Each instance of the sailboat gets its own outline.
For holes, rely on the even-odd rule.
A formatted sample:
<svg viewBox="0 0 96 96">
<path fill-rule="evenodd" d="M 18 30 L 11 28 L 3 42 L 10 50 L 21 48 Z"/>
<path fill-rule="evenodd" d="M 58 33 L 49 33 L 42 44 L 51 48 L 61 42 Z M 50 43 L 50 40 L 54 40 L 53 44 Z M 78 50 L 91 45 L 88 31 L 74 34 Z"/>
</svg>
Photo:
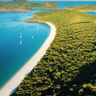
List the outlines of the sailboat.
<svg viewBox="0 0 96 96">
<path fill-rule="evenodd" d="M 20 34 L 20 38 L 22 38 L 22 34 Z"/>
<path fill-rule="evenodd" d="M 32 36 L 32 39 L 34 39 L 34 36 Z"/>
<path fill-rule="evenodd" d="M 19 44 L 22 45 L 22 40 L 20 40 Z"/>
</svg>

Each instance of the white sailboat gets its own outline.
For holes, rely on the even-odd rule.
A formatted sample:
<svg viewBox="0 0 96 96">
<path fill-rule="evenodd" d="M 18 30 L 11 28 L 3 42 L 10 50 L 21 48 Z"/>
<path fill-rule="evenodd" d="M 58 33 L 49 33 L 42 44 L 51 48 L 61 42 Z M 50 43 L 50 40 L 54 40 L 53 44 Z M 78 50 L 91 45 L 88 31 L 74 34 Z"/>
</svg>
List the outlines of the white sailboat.
<svg viewBox="0 0 96 96">
<path fill-rule="evenodd" d="M 22 38 L 22 34 L 20 34 L 20 38 Z"/>
<path fill-rule="evenodd" d="M 22 40 L 20 40 L 19 44 L 22 45 Z"/>
<path fill-rule="evenodd" d="M 32 36 L 32 39 L 34 39 L 34 36 Z"/>
</svg>

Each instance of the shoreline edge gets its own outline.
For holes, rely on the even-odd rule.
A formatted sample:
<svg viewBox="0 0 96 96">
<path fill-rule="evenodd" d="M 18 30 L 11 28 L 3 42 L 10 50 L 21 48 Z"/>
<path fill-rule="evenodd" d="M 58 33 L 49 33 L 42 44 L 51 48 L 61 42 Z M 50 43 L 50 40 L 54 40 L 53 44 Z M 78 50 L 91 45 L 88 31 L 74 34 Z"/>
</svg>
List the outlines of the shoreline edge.
<svg viewBox="0 0 96 96">
<path fill-rule="evenodd" d="M 54 39 L 56 34 L 56 27 L 52 24 L 48 22 L 38 22 L 40 23 L 44 23 L 50 26 L 51 28 L 51 29 L 50 33 L 48 37 L 40 48 L 32 57 L 18 72 L 3 86 L 0 90 L 0 96 L 7 96 L 11 95 L 12 91 L 16 88 L 17 88 L 17 87 L 23 80 L 27 74 L 31 72 L 33 68 L 37 65 L 40 60 L 45 54 L 50 45 Z"/>
</svg>

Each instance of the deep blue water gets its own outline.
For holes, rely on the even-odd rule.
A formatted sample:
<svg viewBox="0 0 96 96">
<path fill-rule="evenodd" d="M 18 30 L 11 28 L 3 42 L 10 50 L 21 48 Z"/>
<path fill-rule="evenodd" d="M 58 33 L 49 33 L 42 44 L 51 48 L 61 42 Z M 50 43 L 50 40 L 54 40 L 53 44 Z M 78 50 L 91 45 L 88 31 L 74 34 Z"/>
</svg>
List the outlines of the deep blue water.
<svg viewBox="0 0 96 96">
<path fill-rule="evenodd" d="M 35 23 L 21 22 L 20 20 L 31 18 L 33 18 L 33 14 L 37 12 L 46 11 L 52 11 L 50 10 L 33 9 L 32 11 L 28 12 L 0 12 L 0 87 L 2 87 L 16 72 L 22 68 L 27 61 L 34 55 L 44 42 L 48 36 L 50 32 L 50 27 L 48 25 L 39 23 Z M 96 1 L 77 1 L 79 2 L 73 1 L 75 2 L 71 1 L 53 1 L 56 3 L 61 7 L 61 9 L 65 8 L 69 6 L 82 5 L 96 5 Z M 33 2 L 39 3 L 43 3 L 46 1 L 35 1 Z M 96 13 L 92 12 L 86 12 L 89 14 L 96 15 Z M 8 0 L 4 0 L 6 1 Z"/>
</svg>

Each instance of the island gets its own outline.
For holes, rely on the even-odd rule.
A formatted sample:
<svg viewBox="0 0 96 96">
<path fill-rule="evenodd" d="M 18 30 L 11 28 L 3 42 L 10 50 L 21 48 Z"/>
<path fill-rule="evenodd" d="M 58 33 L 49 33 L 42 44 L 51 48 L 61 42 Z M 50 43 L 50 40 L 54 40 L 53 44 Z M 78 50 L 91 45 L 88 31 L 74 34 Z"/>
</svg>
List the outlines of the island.
<svg viewBox="0 0 96 96">
<path fill-rule="evenodd" d="M 52 2 L 38 3 L 33 3 L 29 1 L 25 0 L 14 0 L 6 2 L 0 1 L 0 11 L 21 11 L 19 12 L 24 11 L 31 11 L 33 9 L 56 9 L 60 8 L 58 5 Z"/>
<path fill-rule="evenodd" d="M 16 91 L 10 96 L 91 96 L 95 96 L 96 94 L 96 16 L 95 16 L 77 11 L 75 10 L 64 9 L 60 10 L 57 10 L 49 12 L 40 12 L 35 14 L 36 18 L 29 19 L 23 21 L 28 22 L 41 22 L 41 23 L 45 22 L 49 22 L 55 26 L 56 28 L 56 35 L 53 41 L 48 49 L 46 53 L 34 69 L 30 72 L 16 89 Z"/>
<path fill-rule="evenodd" d="M 73 9 L 78 11 L 85 12 L 96 12 L 96 6 L 94 5 L 80 5 L 76 6 L 70 6 L 65 9 L 73 10 Z"/>
</svg>

